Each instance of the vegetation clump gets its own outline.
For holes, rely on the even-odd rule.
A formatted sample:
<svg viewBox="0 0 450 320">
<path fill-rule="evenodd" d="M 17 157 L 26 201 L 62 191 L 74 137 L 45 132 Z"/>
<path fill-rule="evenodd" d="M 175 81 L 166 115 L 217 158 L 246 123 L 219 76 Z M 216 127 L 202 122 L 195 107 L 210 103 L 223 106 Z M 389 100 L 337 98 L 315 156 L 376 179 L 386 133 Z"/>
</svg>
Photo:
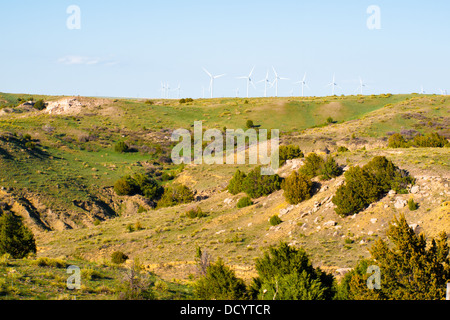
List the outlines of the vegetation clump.
<svg viewBox="0 0 450 320">
<path fill-rule="evenodd" d="M 237 208 L 242 208 L 253 205 L 254 204 L 251 198 L 247 196 L 242 198 L 237 202 Z"/>
<path fill-rule="evenodd" d="M 125 153 L 130 151 L 130 149 L 128 145 L 124 142 L 123 141 L 119 141 L 115 146 L 114 148 L 116 152 L 121 153 Z"/>
<path fill-rule="evenodd" d="M 425 148 L 437 148 L 450 147 L 450 142 L 445 137 L 440 135 L 437 133 L 431 133 L 423 135 L 419 134 L 415 135 L 412 139 L 408 140 L 400 133 L 394 133 L 389 137 L 388 142 L 388 148 L 408 148 L 412 147 Z"/>
<path fill-rule="evenodd" d="M 159 207 L 168 207 L 172 206 L 191 202 L 195 200 L 193 192 L 189 188 L 184 185 L 178 184 L 164 189 L 164 192 L 161 198 L 156 205 Z"/>
<path fill-rule="evenodd" d="M 27 255 L 36 253 L 36 245 L 34 235 L 30 230 L 23 222 L 23 218 L 12 213 L 8 212 L 2 212 L 0 208 L 0 256 L 4 254 L 8 254 L 15 259 L 20 259 L 26 257 Z"/>
<path fill-rule="evenodd" d="M 283 222 L 279 217 L 278 215 L 273 215 L 269 220 L 269 222 L 271 226 L 275 226 L 281 224 Z"/>
<path fill-rule="evenodd" d="M 121 251 L 116 251 L 112 253 L 111 258 L 112 263 L 117 264 L 123 264 L 127 259 L 128 261 L 129 257 Z"/>
<path fill-rule="evenodd" d="M 275 191 L 280 190 L 281 186 L 282 178 L 277 175 L 262 175 L 260 165 L 251 171 L 247 175 L 239 170 L 236 171 L 233 177 L 230 181 L 227 188 L 231 194 L 237 194 L 241 192 L 245 192 L 250 198 L 254 199 L 263 196 L 269 195 Z"/>
<path fill-rule="evenodd" d="M 440 233 L 437 238 L 433 238 L 428 246 L 424 234 L 417 235 L 407 222 L 403 214 L 398 218 L 394 218 L 388 230 L 387 235 L 389 241 L 379 240 L 370 248 L 371 257 L 360 261 L 352 271 L 346 274 L 339 287 L 338 299 L 361 300 L 440 300 L 445 299 L 447 283 L 450 278 L 450 266 L 448 239 L 445 232 Z M 380 270 L 380 281 L 379 288 L 369 289 L 367 285 L 371 273 L 367 273 L 368 267 L 372 265 L 377 266 Z"/>
<path fill-rule="evenodd" d="M 281 186 L 284 191 L 284 196 L 286 200 L 289 204 L 297 204 L 303 201 L 310 199 L 312 195 L 312 189 L 313 183 L 308 177 L 303 174 L 293 171 L 288 177 L 284 179 Z"/>
<path fill-rule="evenodd" d="M 292 145 L 283 145 L 279 147 L 279 165 L 281 166 L 285 164 L 287 160 L 295 159 L 297 158 L 301 158 L 305 155 L 303 153 L 298 146 Z"/>
<path fill-rule="evenodd" d="M 378 200 L 390 190 L 394 190 L 398 193 L 408 193 L 407 189 L 408 185 L 413 183 L 414 179 L 404 170 L 399 169 L 389 160 L 383 156 L 376 156 L 368 163 L 362 167 L 356 166 L 349 169 L 345 174 L 345 179 L 346 183 L 338 188 L 332 202 L 337 206 L 335 212 L 342 216 L 348 216 L 360 212 L 370 204 Z"/>
<path fill-rule="evenodd" d="M 201 208 L 199 207 L 195 207 L 193 208 L 192 208 L 187 211 L 186 210 L 185 216 L 192 219 L 197 218 L 202 218 L 207 216 L 207 214 L 203 212 Z"/>
</svg>

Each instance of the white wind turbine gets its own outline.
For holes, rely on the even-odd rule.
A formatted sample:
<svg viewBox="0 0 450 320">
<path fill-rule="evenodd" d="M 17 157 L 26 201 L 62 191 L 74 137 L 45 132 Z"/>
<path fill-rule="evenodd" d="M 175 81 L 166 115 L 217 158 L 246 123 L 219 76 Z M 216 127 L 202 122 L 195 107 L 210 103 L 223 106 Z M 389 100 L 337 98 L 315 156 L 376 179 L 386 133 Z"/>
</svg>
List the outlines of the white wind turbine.
<svg viewBox="0 0 450 320">
<path fill-rule="evenodd" d="M 425 94 L 424 88 L 422 84 L 420 94 Z"/>
<path fill-rule="evenodd" d="M 251 83 L 254 88 L 256 89 L 256 87 L 253 82 L 251 78 L 253 72 L 255 67 L 254 66 L 248 76 L 237 77 L 237 79 L 247 79 L 247 99 L 249 96 L 249 84 Z"/>
<path fill-rule="evenodd" d="M 177 91 L 177 97 L 179 100 L 180 96 L 181 87 L 179 83 L 178 86 L 176 89 L 173 90 Z"/>
<path fill-rule="evenodd" d="M 308 89 L 310 89 L 306 82 L 306 74 L 305 72 L 303 79 L 300 81 L 293 83 L 296 84 L 301 84 L 301 96 L 304 97 L 304 89 L 305 85 Z"/>
<path fill-rule="evenodd" d="M 207 73 L 210 78 L 210 88 L 211 98 L 213 98 L 214 83 L 214 79 L 216 79 L 225 75 L 225 74 L 218 75 L 214 76 L 204 68 L 202 69 L 204 70 L 206 74 Z"/>
<path fill-rule="evenodd" d="M 164 99 L 167 97 L 167 89 L 168 89 L 166 84 L 161 81 L 161 88 L 159 89 L 161 92 L 161 98 Z"/>
<path fill-rule="evenodd" d="M 360 84 L 356 90 L 361 92 L 360 93 L 362 96 L 363 94 L 363 88 L 367 86 L 360 77 L 359 79 L 360 83 Z"/>
<path fill-rule="evenodd" d="M 327 85 L 327 86 L 331 86 L 332 88 L 332 96 L 336 95 L 335 94 L 335 87 L 337 87 L 343 89 L 340 86 L 339 87 L 335 81 L 335 75 L 333 75 L 333 79 L 332 82 Z"/>
<path fill-rule="evenodd" d="M 439 90 L 441 93 L 441 95 L 447 95 L 447 90 L 439 89 Z"/>
<path fill-rule="evenodd" d="M 257 82 L 258 83 L 263 82 L 265 83 L 264 92 L 264 97 L 267 97 L 267 87 L 268 83 L 270 86 L 269 75 L 269 71 L 267 71 L 265 79 L 263 79 Z"/>
<path fill-rule="evenodd" d="M 272 67 L 275 75 L 275 79 L 272 84 L 271 86 L 273 87 L 274 83 L 276 87 L 276 95 L 274 96 L 278 97 L 278 80 L 289 80 L 288 78 L 284 78 L 280 77 L 279 76 L 274 68 L 275 67 Z"/>
</svg>

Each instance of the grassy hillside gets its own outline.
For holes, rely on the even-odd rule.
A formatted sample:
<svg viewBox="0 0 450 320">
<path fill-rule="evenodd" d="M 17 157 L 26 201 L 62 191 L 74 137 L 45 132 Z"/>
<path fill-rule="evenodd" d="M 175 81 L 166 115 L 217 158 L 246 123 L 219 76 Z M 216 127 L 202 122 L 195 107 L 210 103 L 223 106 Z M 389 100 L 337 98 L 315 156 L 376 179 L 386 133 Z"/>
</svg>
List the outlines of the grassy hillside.
<svg viewBox="0 0 450 320">
<path fill-rule="evenodd" d="M 328 270 L 353 267 L 359 258 L 368 256 L 368 249 L 377 239 L 384 238 L 387 226 L 395 214 L 405 213 L 409 223 L 418 225 L 420 230 L 432 237 L 442 230 L 450 233 L 450 214 L 449 197 L 450 165 L 449 148 L 423 148 L 387 149 L 387 137 L 394 132 L 409 134 L 436 132 L 450 138 L 450 99 L 445 96 L 412 95 L 350 96 L 345 97 L 301 98 L 203 99 L 183 104 L 173 100 L 104 99 L 77 97 L 73 106 L 65 109 L 59 106 L 41 111 L 25 109 L 17 103 L 19 98 L 29 95 L 0 94 L 0 101 L 8 112 L 0 113 L 0 201 L 12 211 L 24 217 L 36 236 L 39 257 L 61 258 L 80 263 L 104 273 L 107 280 L 89 283 L 89 288 L 80 298 L 112 298 L 115 291 L 115 269 L 107 265 L 112 252 L 120 249 L 133 259 L 138 258 L 159 277 L 171 283 L 191 284 L 196 273 L 194 258 L 198 246 L 210 253 L 214 259 L 221 257 L 247 281 L 254 275 L 254 258 L 259 257 L 269 246 L 283 241 L 305 248 L 316 265 Z M 177 128 L 190 129 L 195 121 L 202 121 L 205 128 L 244 128 L 249 119 L 262 128 L 281 129 L 281 143 L 298 145 L 305 154 L 312 151 L 332 154 L 341 166 L 363 165 L 378 155 L 383 155 L 415 177 L 419 191 L 413 194 L 387 196 L 356 216 L 342 218 L 335 213 L 331 199 L 343 177 L 320 183 L 320 190 L 310 199 L 296 206 L 286 203 L 282 191 L 254 200 L 254 205 L 238 210 L 235 203 L 245 194 L 233 195 L 224 190 L 237 168 L 249 173 L 253 165 L 199 165 L 177 166 L 163 161 L 171 152 L 170 133 Z M 138 172 L 168 172 L 176 176 L 175 181 L 164 181 L 163 184 L 182 183 L 196 191 L 198 198 L 195 203 L 160 209 L 152 209 L 141 196 L 117 196 L 111 186 L 121 177 Z M 40 275 L 43 271 L 26 260 L 9 262 L 21 274 Z M 51 290 L 48 296 L 19 288 L 19 293 L 8 293 L 7 297 L 43 298 L 64 295 L 62 290 Z M 412 196 L 419 204 L 419 210 L 397 209 L 394 204 L 398 199 L 407 200 Z M 183 214 L 194 205 L 199 207 L 208 215 L 200 219 L 189 219 Z M 118 141 L 125 141 L 135 152 L 119 153 L 113 149 Z M 175 293 L 165 298 L 184 297 L 189 287 L 174 287 Z M 42 97 L 48 102 L 64 105 L 68 97 Z M 269 224 L 268 219 L 277 213 L 283 222 L 274 228 Z M 95 286 L 99 284 L 112 287 L 111 294 L 102 295 Z M 279 170 L 283 177 L 294 170 L 290 163 Z M 37 292 L 47 290 L 43 281 L 37 285 Z M 127 226 L 141 224 L 139 230 L 131 232 Z M 337 153 L 338 146 L 346 146 L 350 151 Z M 333 123 L 327 123 L 327 117 L 332 117 Z"/>
</svg>

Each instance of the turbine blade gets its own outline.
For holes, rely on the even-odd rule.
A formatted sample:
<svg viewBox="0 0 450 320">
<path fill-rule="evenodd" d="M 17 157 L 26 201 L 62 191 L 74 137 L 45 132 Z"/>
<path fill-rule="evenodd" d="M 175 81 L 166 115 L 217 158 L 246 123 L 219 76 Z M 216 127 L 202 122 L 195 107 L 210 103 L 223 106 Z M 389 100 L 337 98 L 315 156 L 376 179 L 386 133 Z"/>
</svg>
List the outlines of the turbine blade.
<svg viewBox="0 0 450 320">
<path fill-rule="evenodd" d="M 206 74 L 207 72 L 208 76 L 212 77 L 212 74 L 208 72 L 205 68 L 201 68 L 205 71 Z"/>
<path fill-rule="evenodd" d="M 214 79 L 222 77 L 226 75 L 227 74 L 223 74 L 215 76 L 214 75 Z"/>
</svg>

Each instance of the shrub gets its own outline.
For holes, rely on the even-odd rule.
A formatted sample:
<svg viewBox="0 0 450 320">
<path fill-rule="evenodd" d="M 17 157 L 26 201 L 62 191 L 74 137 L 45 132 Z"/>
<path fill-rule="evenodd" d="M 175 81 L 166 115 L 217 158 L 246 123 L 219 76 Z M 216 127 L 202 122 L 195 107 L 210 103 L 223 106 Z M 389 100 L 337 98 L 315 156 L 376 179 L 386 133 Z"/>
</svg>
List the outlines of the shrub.
<svg viewBox="0 0 450 320">
<path fill-rule="evenodd" d="M 127 255 L 120 251 L 116 251 L 112 253 L 111 258 L 112 263 L 117 264 L 122 264 L 127 260 L 130 258 Z"/>
<path fill-rule="evenodd" d="M 246 177 L 246 174 L 242 172 L 238 169 L 233 176 L 233 177 L 230 181 L 227 188 L 230 193 L 234 195 L 235 195 L 243 191 L 243 182 Z"/>
<path fill-rule="evenodd" d="M 395 133 L 391 135 L 388 140 L 388 148 L 404 148 L 408 147 L 408 144 L 402 135 L 398 133 Z"/>
<path fill-rule="evenodd" d="M 333 157 L 329 156 L 330 157 L 327 157 L 320 170 L 321 180 L 329 180 L 333 178 L 337 177 L 341 175 L 343 171 L 335 161 Z"/>
<path fill-rule="evenodd" d="M 339 146 L 337 150 L 337 152 L 341 153 L 349 151 L 349 149 L 344 146 Z"/>
<path fill-rule="evenodd" d="M 26 148 L 31 150 L 35 149 L 36 145 L 35 143 L 31 141 L 27 141 L 25 144 L 25 146 Z"/>
<path fill-rule="evenodd" d="M 270 225 L 275 226 L 281 224 L 283 221 L 280 219 L 278 215 L 273 215 L 275 216 L 272 216 L 269 220 Z"/>
<path fill-rule="evenodd" d="M 242 198 L 238 201 L 237 206 L 237 208 L 242 208 L 253 205 L 253 202 L 250 197 L 247 196 Z"/>
<path fill-rule="evenodd" d="M 292 145 L 283 145 L 279 147 L 279 157 L 280 161 L 279 165 L 281 166 L 288 160 L 299 158 L 301 158 L 305 155 L 303 153 L 298 146 Z"/>
<path fill-rule="evenodd" d="M 332 124 L 334 121 L 332 117 L 328 117 L 326 120 L 326 121 L 328 124 Z"/>
<path fill-rule="evenodd" d="M 414 211 L 418 209 L 418 204 L 413 200 L 415 199 L 411 198 L 408 201 L 408 207 L 410 211 Z"/>
<path fill-rule="evenodd" d="M 36 245 L 33 233 L 24 225 L 22 217 L 16 216 L 9 212 L 4 212 L 0 217 L 0 256 L 7 253 L 11 255 L 15 259 L 20 259 L 25 257 L 31 253 L 36 253 Z"/>
<path fill-rule="evenodd" d="M 183 185 L 174 185 L 174 186 L 166 188 L 161 198 L 158 202 L 158 207 L 167 207 L 190 202 L 194 201 L 194 195 L 192 191 L 187 187 Z"/>
<path fill-rule="evenodd" d="M 63 260 L 59 259 L 55 259 L 44 257 L 40 257 L 33 262 L 33 263 L 40 267 L 45 267 L 62 268 L 66 268 L 68 263 Z"/>
<path fill-rule="evenodd" d="M 147 272 L 143 272 L 144 270 L 143 266 L 139 262 L 138 260 L 135 260 L 131 266 L 125 273 L 119 291 L 119 300 L 152 300 L 155 298 L 154 293 L 151 287 L 151 283 L 149 275 Z"/>
<path fill-rule="evenodd" d="M 102 279 L 103 277 L 101 273 L 91 268 L 85 268 L 81 270 L 81 274 L 82 278 L 89 281 L 93 280 Z"/>
<path fill-rule="evenodd" d="M 320 173 L 321 167 L 323 166 L 324 162 L 323 158 L 318 155 L 315 153 L 311 153 L 305 158 L 305 162 L 304 165 L 298 171 L 302 173 L 308 177 L 311 178 L 318 176 Z"/>
<path fill-rule="evenodd" d="M 302 247 L 298 249 L 290 246 L 285 243 L 280 243 L 279 247 L 271 247 L 265 252 L 263 257 L 256 260 L 256 269 L 258 277 L 254 279 L 250 287 L 250 293 L 253 299 L 294 300 L 329 300 L 333 299 L 335 292 L 334 277 L 330 274 L 323 272 L 319 267 L 314 268 L 306 252 Z"/>
<path fill-rule="evenodd" d="M 128 150 L 130 150 L 128 145 L 124 142 L 123 141 L 119 141 L 115 146 L 115 151 L 121 153 L 125 153 L 130 151 Z"/>
<path fill-rule="evenodd" d="M 227 266 L 224 263 L 220 258 L 216 263 L 210 264 L 207 268 L 206 275 L 197 281 L 194 288 L 195 297 L 201 300 L 240 300 L 247 299 L 247 292 L 245 284 L 243 280 L 236 277 L 235 272 Z"/>
<path fill-rule="evenodd" d="M 249 129 L 254 127 L 254 122 L 251 120 L 247 120 L 246 125 L 247 128 Z"/>
<path fill-rule="evenodd" d="M 242 189 L 248 196 L 252 198 L 256 198 L 268 195 L 280 189 L 282 180 L 278 175 L 261 175 L 261 168 L 262 167 L 258 166 L 249 173 L 242 183 Z"/>
<path fill-rule="evenodd" d="M 44 100 L 41 99 L 36 101 L 33 107 L 38 110 L 44 110 L 46 108 L 46 104 L 45 104 Z"/>
<path fill-rule="evenodd" d="M 186 99 L 184 98 L 183 98 L 179 100 L 179 103 L 182 104 L 186 103 Z"/>
<path fill-rule="evenodd" d="M 382 156 L 376 156 L 369 163 L 362 167 L 351 167 L 345 174 L 346 184 L 338 188 L 332 202 L 337 206 L 335 210 L 340 216 L 345 216 L 357 213 L 365 208 L 370 204 L 378 200 L 391 189 L 401 193 L 406 193 L 408 184 L 413 183 L 414 179 L 405 171 L 398 168 L 390 161 Z"/>
<path fill-rule="evenodd" d="M 122 196 L 129 195 L 133 195 L 139 192 L 139 188 L 136 184 L 134 180 L 131 176 L 125 176 L 116 181 L 114 185 L 114 189 L 117 195 Z"/>
<path fill-rule="evenodd" d="M 155 103 L 151 100 L 147 100 L 146 99 L 145 104 L 152 105 Z"/>
<path fill-rule="evenodd" d="M 135 231 L 133 224 L 130 223 L 126 225 L 126 229 L 128 233 L 129 232 L 130 233 Z"/>
<path fill-rule="evenodd" d="M 447 283 L 450 278 L 448 237 L 445 232 L 440 233 L 437 237 L 428 242 L 423 233 L 418 236 L 410 226 L 402 214 L 399 219 L 394 218 L 386 234 L 389 241 L 381 240 L 377 241 L 369 250 L 371 257 L 360 261 L 356 267 L 345 276 L 340 285 L 344 299 L 357 300 L 438 300 L 445 299 Z M 368 289 L 367 282 L 369 275 L 366 268 L 371 265 L 376 265 L 380 268 L 381 276 L 380 288 L 375 290 Z"/>
<path fill-rule="evenodd" d="M 415 136 L 411 144 L 417 147 L 426 147 L 439 148 L 446 147 L 450 146 L 449 142 L 445 137 L 441 136 L 437 133 L 429 133 L 431 134 L 423 135 L 419 135 Z"/>
<path fill-rule="evenodd" d="M 298 173 L 294 171 L 284 180 L 281 186 L 284 191 L 284 196 L 287 202 L 291 204 L 297 204 L 303 201 L 311 198 L 312 194 L 312 183 L 310 179 L 304 175 Z"/>
<path fill-rule="evenodd" d="M 200 207 L 195 207 L 190 209 L 184 214 L 188 217 L 192 219 L 195 218 L 200 218 L 208 216 L 206 215 L 208 214 L 204 213 Z"/>
</svg>

